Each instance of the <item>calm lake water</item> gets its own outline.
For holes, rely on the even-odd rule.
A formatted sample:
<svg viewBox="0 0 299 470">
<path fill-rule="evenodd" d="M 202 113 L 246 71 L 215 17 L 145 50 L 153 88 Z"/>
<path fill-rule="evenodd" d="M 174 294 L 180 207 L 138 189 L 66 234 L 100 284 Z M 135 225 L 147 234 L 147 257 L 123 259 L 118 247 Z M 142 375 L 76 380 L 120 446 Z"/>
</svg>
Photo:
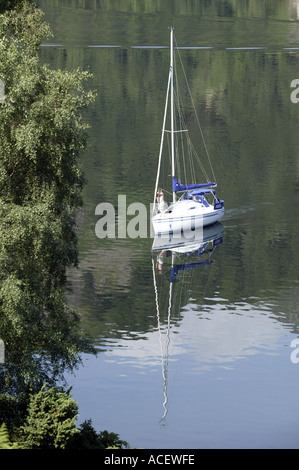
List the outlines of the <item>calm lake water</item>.
<svg viewBox="0 0 299 470">
<path fill-rule="evenodd" d="M 298 229 L 299 225 L 299 140 L 298 126 L 299 105 L 291 101 L 291 82 L 299 77 L 299 1 L 186 2 L 174 1 L 133 2 L 67 1 L 41 0 L 39 4 L 54 32 L 54 37 L 41 48 L 41 60 L 56 68 L 89 68 L 94 77 L 87 86 L 98 91 L 96 102 L 84 114 L 89 125 L 89 148 L 82 158 L 87 184 L 84 191 L 85 206 L 78 218 L 80 268 L 68 274 L 73 290 L 68 301 L 82 313 L 82 327 L 92 336 L 98 351 L 97 356 L 83 355 L 83 366 L 66 378 L 79 405 L 79 423 L 91 418 L 94 428 L 117 433 L 134 448 L 299 448 L 299 362 L 295 344 L 299 331 Z M 163 273 L 157 276 L 150 238 L 97 239 L 95 207 L 103 201 L 118 207 L 118 195 L 126 195 L 127 203 L 142 202 L 149 205 L 153 198 L 169 62 L 169 25 L 174 25 L 182 57 L 217 179 L 219 196 L 224 199 L 226 211 L 217 235 L 222 242 L 204 254 L 189 257 L 179 253 L 175 259 L 176 266 L 194 265 L 178 272 L 172 285 L 172 309 L 168 310 L 172 256 L 164 256 Z"/>
</svg>

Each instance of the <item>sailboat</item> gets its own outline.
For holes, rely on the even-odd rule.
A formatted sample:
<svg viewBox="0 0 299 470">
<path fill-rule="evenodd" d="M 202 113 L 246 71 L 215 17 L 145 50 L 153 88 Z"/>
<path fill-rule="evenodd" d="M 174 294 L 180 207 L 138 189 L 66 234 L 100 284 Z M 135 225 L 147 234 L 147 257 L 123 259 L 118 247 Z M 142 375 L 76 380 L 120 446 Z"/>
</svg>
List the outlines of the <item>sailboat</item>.
<svg viewBox="0 0 299 470">
<path fill-rule="evenodd" d="M 174 29 L 170 27 L 170 65 L 163 122 L 157 173 L 155 188 L 153 208 L 151 221 L 154 235 L 175 233 L 199 229 L 216 223 L 224 216 L 224 201 L 219 199 L 215 189 L 217 185 L 211 162 L 197 115 L 196 116 L 204 146 L 213 175 L 213 182 L 208 176 L 191 142 L 180 102 L 178 87 L 176 80 L 176 64 L 174 58 Z M 166 133 L 170 138 L 170 145 L 171 175 L 172 185 L 171 189 L 172 195 L 172 201 L 169 205 L 165 203 L 165 189 L 158 186 L 161 172 L 161 163 Z M 187 141 L 193 174 L 189 176 L 193 181 L 181 183 L 177 174 L 179 168 L 178 163 L 181 158 L 183 159 L 184 176 L 187 177 L 186 166 L 186 156 L 182 143 L 183 139 Z M 197 160 L 206 182 L 196 182 L 197 175 L 194 171 L 195 165 L 193 159 Z M 166 120 L 170 121 L 170 129 L 166 129 Z M 195 109 L 190 92 L 192 104 Z"/>
</svg>

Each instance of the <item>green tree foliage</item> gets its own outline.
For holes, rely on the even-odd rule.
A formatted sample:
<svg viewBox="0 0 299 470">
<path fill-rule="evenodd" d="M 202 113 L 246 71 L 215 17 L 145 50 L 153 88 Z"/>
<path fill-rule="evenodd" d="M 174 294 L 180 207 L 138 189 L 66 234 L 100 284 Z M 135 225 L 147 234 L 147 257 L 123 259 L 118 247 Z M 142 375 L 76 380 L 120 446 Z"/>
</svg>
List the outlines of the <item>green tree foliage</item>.
<svg viewBox="0 0 299 470">
<path fill-rule="evenodd" d="M 78 69 L 72 72 L 51 69 L 46 65 L 40 66 L 38 53 L 41 41 L 52 34 L 42 12 L 30 0 L 1 2 L 0 17 L 0 78 L 5 85 L 5 99 L 0 105 L 0 316 L 1 337 L 5 345 L 5 364 L 0 370 L 0 389 L 16 399 L 15 406 L 26 401 L 28 390 L 37 391 L 43 383 L 61 379 L 61 371 L 65 366 L 72 368 L 77 361 L 77 357 L 87 344 L 82 338 L 78 313 L 68 308 L 65 298 L 67 290 L 67 268 L 77 266 L 77 240 L 75 230 L 75 211 L 82 203 L 81 193 L 84 180 L 79 164 L 79 154 L 86 144 L 85 124 L 82 119 L 82 111 L 94 98 L 94 94 L 83 89 L 89 73 Z M 0 423 L 4 421 L 13 425 L 11 418 L 1 405 Z"/>
<path fill-rule="evenodd" d="M 119 439 L 119 435 L 116 433 L 111 432 L 110 434 L 107 430 L 105 430 L 99 433 L 99 440 L 101 441 L 105 448 L 127 448 L 129 447 L 127 442 Z"/>
<path fill-rule="evenodd" d="M 22 435 L 25 447 L 33 448 L 52 449 L 64 449 L 71 438 L 78 432 L 75 426 L 77 417 L 78 405 L 70 396 L 69 392 L 65 393 L 54 387 L 48 388 L 45 384 L 38 394 L 32 394 L 28 409 L 28 414 L 26 422 L 22 429 Z"/>
<path fill-rule="evenodd" d="M 27 402 L 23 401 L 21 397 L 18 397 L 18 401 L 15 397 L 10 396 L 6 393 L 2 393 L 0 396 L 0 424 L 6 423 L 5 424 L 9 430 L 13 433 L 13 429 L 21 426 L 26 415 L 27 409 Z"/>
<path fill-rule="evenodd" d="M 72 450 L 116 448 L 121 449 L 129 449 L 129 444 L 125 441 L 120 439 L 118 434 L 106 431 L 97 432 L 92 425 L 92 420 L 86 420 L 77 429 L 76 422 L 78 415 L 78 406 L 68 391 L 46 384 L 36 393 L 32 392 L 26 406 L 19 399 L 19 403 L 14 399 L 4 394 L 0 395 L 0 415 L 4 420 L 0 428 L 0 449 L 11 449 L 15 448 L 24 449 L 59 449 Z M 13 414 L 18 415 L 18 422 L 11 431 L 11 418 Z"/>
<path fill-rule="evenodd" d="M 5 12 L 6 11 L 10 10 L 19 6 L 21 2 L 18 0 L 1 0 L 0 7 L 0 14 Z"/>
<path fill-rule="evenodd" d="M 98 434 L 92 425 L 91 419 L 83 422 L 78 429 L 78 433 L 73 436 L 67 447 L 69 449 L 89 449 L 122 448 L 124 449 L 129 447 L 128 443 L 120 439 L 118 434 L 111 432 L 110 434 L 106 429 Z"/>
<path fill-rule="evenodd" d="M 46 66 L 40 66 L 36 48 L 44 36 L 50 34 L 49 28 L 43 21 L 41 12 L 29 3 L 25 1 L 23 10 L 10 12 L 0 17 L 0 30 L 2 34 L 0 42 L 0 53 L 1 57 L 0 76 L 5 85 L 5 101 L 0 110 L 1 151 L 0 156 L 0 195 L 6 200 L 21 205 L 30 204 L 37 201 L 45 201 L 52 210 L 60 211 L 66 205 L 74 207 L 81 203 L 80 195 L 83 179 L 77 163 L 78 153 L 85 145 L 85 136 L 82 132 L 86 127 L 82 121 L 81 110 L 90 103 L 94 94 L 84 91 L 83 83 L 90 75 L 86 72 L 79 70 L 73 72 L 53 71 Z"/>
<path fill-rule="evenodd" d="M 72 450 L 116 448 L 121 449 L 129 448 L 129 444 L 125 441 L 120 439 L 118 434 L 105 430 L 98 433 L 92 425 L 91 419 L 85 421 L 77 428 L 76 423 L 78 406 L 70 394 L 70 390 L 66 391 L 60 388 L 46 384 L 37 392 L 33 392 L 25 399 L 20 396 L 17 400 L 5 394 L 0 395 L 0 416 L 3 421 L 0 427 L 0 448 L 39 449 L 61 449 Z"/>
<path fill-rule="evenodd" d="M 90 420 L 85 420 L 80 426 L 78 430 L 79 432 L 73 436 L 72 440 L 68 443 L 68 449 L 103 449 L 105 448 L 101 441 L 99 440 L 98 435 L 96 431 L 93 427 Z"/>
<path fill-rule="evenodd" d="M 25 333 L 32 337 L 31 332 L 43 325 L 44 336 L 41 341 L 45 346 L 49 341 L 47 335 L 52 328 L 52 344 L 55 337 L 55 320 L 64 316 L 73 318 L 73 313 L 67 308 L 64 298 L 66 290 L 66 269 L 77 264 L 77 242 L 74 227 L 74 212 L 82 203 L 81 194 L 83 178 L 78 161 L 79 153 L 86 145 L 85 128 L 80 112 L 93 100 L 93 93 L 85 91 L 83 84 L 90 75 L 86 72 L 77 70 L 73 72 L 55 71 L 39 64 L 38 49 L 42 38 L 51 34 L 49 26 L 44 22 L 43 14 L 31 1 L 18 2 L 17 7 L 0 15 L 0 77 L 5 85 L 5 100 L 0 106 L 0 273 L 0 306 L 2 338 L 7 346 L 8 357 L 13 343 Z M 59 340 L 65 335 L 62 328 Z M 42 338 L 37 334 L 35 343 Z"/>
<path fill-rule="evenodd" d="M 11 443 L 8 430 L 6 425 L 3 423 L 0 427 L 0 449 L 17 449 L 18 447 L 19 446 L 15 443 Z"/>
</svg>

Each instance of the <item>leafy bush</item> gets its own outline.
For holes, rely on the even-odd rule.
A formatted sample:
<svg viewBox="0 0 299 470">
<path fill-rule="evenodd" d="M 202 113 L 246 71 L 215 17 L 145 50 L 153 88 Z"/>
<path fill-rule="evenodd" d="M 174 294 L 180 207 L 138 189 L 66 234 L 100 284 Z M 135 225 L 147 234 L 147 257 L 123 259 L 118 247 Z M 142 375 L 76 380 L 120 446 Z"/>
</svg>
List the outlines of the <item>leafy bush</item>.
<svg viewBox="0 0 299 470">
<path fill-rule="evenodd" d="M 117 448 L 130 448 L 127 442 L 119 439 L 119 435 L 115 433 L 110 433 L 106 430 L 99 433 L 96 432 L 91 423 L 91 420 L 85 420 L 81 425 L 77 434 L 73 438 L 69 444 L 68 449 L 94 449 Z"/>
<path fill-rule="evenodd" d="M 61 449 L 65 450 L 86 449 L 126 449 L 130 446 L 126 441 L 120 439 L 118 434 L 105 430 L 98 433 L 92 425 L 91 419 L 84 421 L 77 429 L 75 425 L 77 417 L 78 405 L 72 398 L 69 391 L 65 392 L 57 388 L 44 385 L 39 392 L 31 394 L 28 400 L 22 400 L 18 402 L 5 394 L 0 395 L 0 415 L 3 422 L 0 428 L 0 449 Z M 14 419 L 17 414 L 18 418 Z"/>
<path fill-rule="evenodd" d="M 31 448 L 54 449 L 65 449 L 68 443 L 78 431 L 75 426 L 77 417 L 78 405 L 72 398 L 69 393 L 60 391 L 55 387 L 47 389 L 45 384 L 37 394 L 31 396 L 26 423 L 21 429 L 22 439 L 24 447 Z"/>
<path fill-rule="evenodd" d="M 18 445 L 16 443 L 12 443 L 10 442 L 9 433 L 7 427 L 5 423 L 3 423 L 0 427 L 0 449 L 14 449 L 18 448 Z"/>
</svg>

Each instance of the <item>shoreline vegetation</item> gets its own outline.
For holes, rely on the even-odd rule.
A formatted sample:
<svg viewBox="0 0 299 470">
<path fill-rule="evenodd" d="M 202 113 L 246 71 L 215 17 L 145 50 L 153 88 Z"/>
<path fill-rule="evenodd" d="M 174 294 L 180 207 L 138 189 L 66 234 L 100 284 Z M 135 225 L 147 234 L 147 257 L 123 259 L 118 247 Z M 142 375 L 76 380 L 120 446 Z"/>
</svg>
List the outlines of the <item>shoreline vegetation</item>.
<svg viewBox="0 0 299 470">
<path fill-rule="evenodd" d="M 78 265 L 78 253 L 75 223 L 76 212 L 83 204 L 81 192 L 84 185 L 84 176 L 80 170 L 79 158 L 86 145 L 86 125 L 82 118 L 82 110 L 95 100 L 96 92 L 85 90 L 85 84 L 91 77 L 89 72 L 78 69 L 74 71 L 51 70 L 47 65 L 40 65 L 38 53 L 41 41 L 52 36 L 51 28 L 44 20 L 44 13 L 30 0 L 6 0 L 0 4 L 0 77 L 2 88 L 0 107 L 0 309 L 0 328 L 3 351 L 0 367 L 0 449 L 16 449 L 127 448 L 128 444 L 116 434 L 105 431 L 97 433 L 89 420 L 77 428 L 78 406 L 68 391 L 55 385 L 63 382 L 63 373 L 72 371 L 80 362 L 80 353 L 95 353 L 91 340 L 82 333 L 79 312 L 68 307 L 65 297 L 68 291 L 67 270 Z"/>
</svg>

